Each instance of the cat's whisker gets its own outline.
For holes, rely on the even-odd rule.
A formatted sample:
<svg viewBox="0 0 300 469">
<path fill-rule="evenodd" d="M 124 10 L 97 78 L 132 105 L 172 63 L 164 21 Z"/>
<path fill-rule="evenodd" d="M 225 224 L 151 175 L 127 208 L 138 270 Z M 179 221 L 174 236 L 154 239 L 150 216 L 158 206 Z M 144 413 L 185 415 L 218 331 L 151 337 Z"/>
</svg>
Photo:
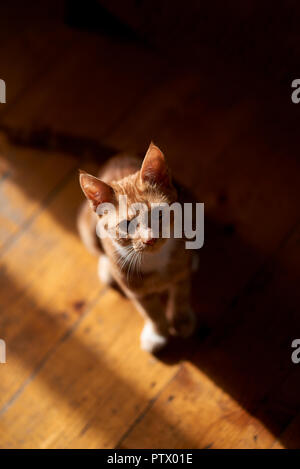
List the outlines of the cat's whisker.
<svg viewBox="0 0 300 469">
<path fill-rule="evenodd" d="M 135 252 L 134 257 L 133 255 L 132 269 L 132 273 L 136 272 L 136 266 L 138 255 L 139 254 Z"/>
<path fill-rule="evenodd" d="M 135 265 L 137 275 L 141 278 L 142 276 L 141 267 L 142 261 L 142 257 L 143 253 L 142 252 L 138 252 L 136 258 L 136 267 Z"/>
<path fill-rule="evenodd" d="M 127 279 L 129 282 L 130 277 L 130 273 L 131 269 L 134 259 L 134 252 L 135 251 L 131 252 L 128 268 L 127 273 Z"/>
<path fill-rule="evenodd" d="M 128 246 L 123 248 L 123 251 L 125 251 L 125 256 L 121 255 L 120 251 L 119 249 L 115 249 L 114 254 L 117 254 L 116 262 L 120 267 L 122 271 L 128 262 L 130 257 L 133 250 L 133 248 L 132 246 Z"/>
<path fill-rule="evenodd" d="M 137 254 L 136 268 L 136 272 L 139 277 L 141 277 L 141 268 L 142 258 L 142 254 L 143 253 L 139 252 Z"/>
<path fill-rule="evenodd" d="M 122 271 L 125 267 L 126 267 L 130 260 L 131 256 L 131 252 L 127 254 L 125 258 L 121 258 L 120 263 L 120 267 Z"/>
<path fill-rule="evenodd" d="M 128 264 L 130 268 L 130 266 L 133 254 L 134 254 L 134 248 L 132 247 L 131 246 L 129 250 L 128 248 L 128 251 L 125 257 L 121 258 L 121 262 L 122 261 L 120 265 L 121 270 L 125 269 L 127 266 Z"/>
</svg>

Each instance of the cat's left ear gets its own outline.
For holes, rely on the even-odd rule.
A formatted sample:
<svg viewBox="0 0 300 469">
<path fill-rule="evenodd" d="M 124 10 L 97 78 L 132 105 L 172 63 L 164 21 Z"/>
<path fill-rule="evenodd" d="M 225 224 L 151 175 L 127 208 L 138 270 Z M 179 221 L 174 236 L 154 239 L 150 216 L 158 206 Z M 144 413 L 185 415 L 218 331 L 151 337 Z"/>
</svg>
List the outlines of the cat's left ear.
<svg viewBox="0 0 300 469">
<path fill-rule="evenodd" d="M 87 199 L 91 202 L 92 206 L 95 211 L 100 204 L 105 203 L 115 203 L 115 195 L 112 187 L 107 184 L 99 179 L 81 170 L 79 177 L 81 187 Z"/>
<path fill-rule="evenodd" d="M 155 145 L 151 142 L 144 159 L 142 165 L 140 173 L 141 178 L 142 182 L 148 182 L 152 184 L 156 184 L 163 187 L 169 187 L 171 183 L 171 179 L 169 171 L 164 155 L 160 149 Z"/>
</svg>

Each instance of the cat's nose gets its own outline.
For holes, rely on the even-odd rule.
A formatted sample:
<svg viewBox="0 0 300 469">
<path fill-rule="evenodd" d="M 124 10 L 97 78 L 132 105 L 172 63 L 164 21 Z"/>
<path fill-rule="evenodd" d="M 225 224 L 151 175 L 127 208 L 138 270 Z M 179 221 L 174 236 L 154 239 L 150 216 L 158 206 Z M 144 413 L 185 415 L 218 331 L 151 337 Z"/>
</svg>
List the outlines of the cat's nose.
<svg viewBox="0 0 300 469">
<path fill-rule="evenodd" d="M 147 245 L 152 246 L 155 244 L 156 240 L 155 238 L 149 238 L 151 239 L 144 240 L 143 243 Z"/>
</svg>

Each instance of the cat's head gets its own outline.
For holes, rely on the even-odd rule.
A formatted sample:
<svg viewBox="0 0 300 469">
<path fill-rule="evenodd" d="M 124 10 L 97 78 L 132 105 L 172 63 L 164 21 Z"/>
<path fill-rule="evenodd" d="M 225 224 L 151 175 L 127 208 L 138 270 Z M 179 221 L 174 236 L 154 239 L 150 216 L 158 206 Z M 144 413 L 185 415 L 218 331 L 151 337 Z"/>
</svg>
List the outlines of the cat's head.
<svg viewBox="0 0 300 469">
<path fill-rule="evenodd" d="M 137 252 L 154 252 L 159 250 L 166 241 L 162 236 L 161 225 L 158 232 L 154 233 L 151 219 L 157 206 L 164 204 L 172 204 L 176 199 L 177 195 L 171 180 L 170 172 L 163 154 L 158 147 L 151 143 L 139 171 L 120 180 L 108 184 L 93 176 L 83 172 L 80 175 L 80 182 L 82 190 L 93 208 L 99 216 L 101 226 L 105 228 L 107 235 L 111 237 L 116 246 L 132 248 Z M 116 212 L 98 209 L 105 207 L 109 203 Z M 174 222 L 171 216 L 171 224 Z"/>
</svg>

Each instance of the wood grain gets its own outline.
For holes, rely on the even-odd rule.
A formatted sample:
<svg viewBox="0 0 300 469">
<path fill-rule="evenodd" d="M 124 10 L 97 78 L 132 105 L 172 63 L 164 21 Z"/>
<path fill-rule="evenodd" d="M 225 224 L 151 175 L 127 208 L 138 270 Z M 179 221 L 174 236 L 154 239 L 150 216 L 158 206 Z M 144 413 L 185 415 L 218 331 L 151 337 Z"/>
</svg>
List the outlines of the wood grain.
<svg viewBox="0 0 300 469">
<path fill-rule="evenodd" d="M 168 381 L 174 372 L 174 367 L 164 365 L 144 352 L 140 351 L 138 339 L 143 322 L 128 300 L 121 299 L 117 293 L 110 291 L 102 296 L 89 313 L 72 331 L 71 336 L 61 342 L 49 359 L 24 389 L 21 396 L 2 415 L 0 427 L 0 439 L 2 447 L 74 448 L 109 448 L 114 447 L 137 418 L 148 406 L 151 401 Z M 9 426 L 10 432 L 5 431 Z"/>
<path fill-rule="evenodd" d="M 74 135 L 99 139 L 114 127 L 136 104 L 143 95 L 157 83 L 159 77 L 156 72 L 156 67 L 148 67 L 146 75 L 144 68 L 154 60 L 154 56 L 135 46 L 111 42 L 105 37 L 86 34 L 80 37 L 80 40 L 74 40 L 72 45 L 59 62 L 46 73 L 42 75 L 30 92 L 21 96 L 11 110 L 7 111 L 3 117 L 2 121 L 4 128 L 25 129 L 49 129 L 53 132 L 59 132 L 67 136 Z M 156 64 L 161 70 L 168 69 L 162 58 Z M 134 67 L 130 64 L 140 64 Z"/>
<path fill-rule="evenodd" d="M 222 391 L 209 377 L 189 364 L 184 364 L 175 377 L 165 388 L 146 415 L 132 430 L 120 444 L 120 448 L 174 448 L 178 449 L 187 448 L 249 448 L 267 448 L 275 441 L 273 435 L 265 429 L 263 425 L 256 419 L 252 417 L 227 394 Z"/>
<path fill-rule="evenodd" d="M 196 66 L 174 60 L 142 43 L 120 41 L 107 35 L 72 29 L 64 25 L 60 1 L 47 2 L 49 10 L 35 1 L 16 15 L 9 6 L 1 7 L 0 30 L 1 77 L 7 81 L 8 103 L 0 108 L 0 334 L 7 344 L 7 364 L 0 365 L 0 448 L 300 448 L 299 414 L 300 410 L 298 367 L 291 362 L 291 343 L 299 330 L 299 166 L 296 124 L 300 107 L 292 106 L 285 82 L 283 88 L 269 82 L 268 71 L 247 78 L 247 61 L 236 44 L 223 56 L 223 46 L 211 57 L 211 48 L 200 50 L 204 60 Z M 89 155 L 103 163 L 112 149 L 125 150 L 143 155 L 151 139 L 163 148 L 175 176 L 193 190 L 199 200 L 205 203 L 206 223 L 205 245 L 200 254 L 200 269 L 194 280 L 194 306 L 199 318 L 199 329 L 195 337 L 187 341 L 174 340 L 157 358 L 140 351 L 139 336 L 143 322 L 131 303 L 117 292 L 101 285 L 97 276 L 97 260 L 87 253 L 79 240 L 76 229 L 76 213 L 82 199 L 76 169 L 83 162 L 83 169 L 96 172 L 97 165 L 88 161 Z M 57 137 L 73 145 L 74 154 L 54 150 Z M 223 66 L 229 56 L 239 63 Z M 41 134 L 45 136 L 43 148 L 38 149 Z"/>
<path fill-rule="evenodd" d="M 76 168 L 76 162 L 71 156 L 59 154 L 54 152 L 44 153 L 38 151 L 31 148 L 17 148 L 10 145 L 7 141 L 4 135 L 1 135 L 0 146 L 0 164 L 2 168 L 2 179 L 0 176 L 0 250 L 17 235 L 28 220 L 36 213 L 40 210 L 43 203 L 55 189 L 60 184 L 64 181 L 72 169 Z"/>
<path fill-rule="evenodd" d="M 61 7 L 56 0 L 46 8 L 41 3 L 34 0 L 28 4 L 20 2 L 12 9 L 12 3 L 1 6 L 0 33 L 1 79 L 5 80 L 7 96 L 6 105 L 0 105 L 0 116 L 4 115 L 14 104 L 20 98 L 25 95 L 28 90 L 35 86 L 41 76 L 62 59 L 64 55 L 78 39 L 78 32 L 66 29 L 60 21 L 61 13 Z"/>
<path fill-rule="evenodd" d="M 39 214 L 30 227 L 24 230 L 17 243 L 11 245 L 1 258 L 1 281 L 0 285 L 1 311 L 1 336 L 7 343 L 8 365 L 1 369 L 1 404 L 5 405 L 18 391 L 26 379 L 30 377 L 58 341 L 69 331 L 77 320 L 89 307 L 101 290 L 101 286 L 96 275 L 96 260 L 86 253 L 76 234 L 76 213 L 81 196 L 76 175 L 70 181 L 49 205 L 48 209 Z M 65 211 L 65 203 L 69 205 Z"/>
</svg>

